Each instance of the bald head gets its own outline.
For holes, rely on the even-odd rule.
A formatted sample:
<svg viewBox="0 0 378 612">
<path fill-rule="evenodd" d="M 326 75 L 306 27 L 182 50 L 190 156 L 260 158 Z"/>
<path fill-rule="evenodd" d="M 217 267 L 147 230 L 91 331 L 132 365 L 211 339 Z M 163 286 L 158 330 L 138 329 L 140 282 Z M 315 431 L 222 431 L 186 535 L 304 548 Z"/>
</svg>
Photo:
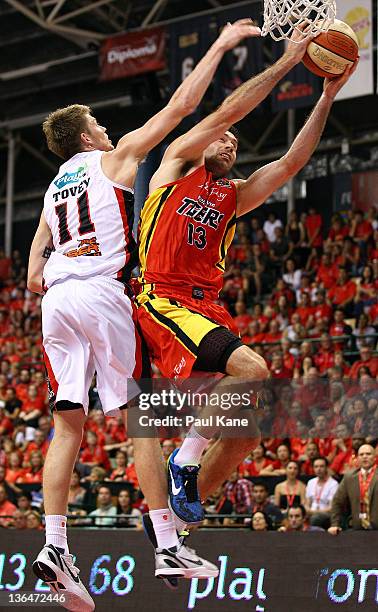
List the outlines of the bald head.
<svg viewBox="0 0 378 612">
<path fill-rule="evenodd" d="M 359 467 L 366 469 L 369 469 L 374 466 L 376 460 L 376 456 L 374 447 L 369 444 L 363 444 L 358 451 L 358 459 Z"/>
</svg>

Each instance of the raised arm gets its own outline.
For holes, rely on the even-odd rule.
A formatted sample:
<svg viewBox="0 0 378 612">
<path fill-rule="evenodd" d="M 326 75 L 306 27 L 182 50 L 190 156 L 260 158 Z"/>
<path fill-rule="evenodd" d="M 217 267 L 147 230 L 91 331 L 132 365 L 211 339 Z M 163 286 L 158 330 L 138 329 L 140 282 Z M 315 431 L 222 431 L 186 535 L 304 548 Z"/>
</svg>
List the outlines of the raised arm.
<svg viewBox="0 0 378 612">
<path fill-rule="evenodd" d="M 195 68 L 174 93 L 167 106 L 155 115 L 141 127 L 127 134 L 119 140 L 116 149 L 103 155 L 102 165 L 107 174 L 116 172 L 118 166 L 123 166 L 126 158 L 134 158 L 140 161 L 175 128 L 185 116 L 189 115 L 196 109 L 212 80 L 217 68 L 225 53 L 239 44 L 242 39 L 255 36 L 260 36 L 260 28 L 254 26 L 251 19 L 243 19 L 231 24 L 227 24 L 218 38 Z"/>
<path fill-rule="evenodd" d="M 261 205 L 273 193 L 301 170 L 306 164 L 315 150 L 319 142 L 336 95 L 354 72 L 357 67 L 357 62 L 353 68 L 348 67 L 342 76 L 332 80 L 325 80 L 323 93 L 304 126 L 295 139 L 288 152 L 280 159 L 260 168 L 245 181 L 236 181 L 238 193 L 237 216 L 241 216 Z"/>
<path fill-rule="evenodd" d="M 195 165 L 203 163 L 203 152 L 210 144 L 221 138 L 232 125 L 242 119 L 259 105 L 270 93 L 274 87 L 303 57 L 309 41 L 308 37 L 300 42 L 293 42 L 293 40 L 300 40 L 300 36 L 295 32 L 293 38 L 284 54 L 277 62 L 262 73 L 250 79 L 234 91 L 221 105 L 217 110 L 200 122 L 188 132 L 174 141 L 167 149 L 159 169 L 152 179 L 150 189 L 151 191 L 157 186 L 178 179 L 183 169 L 187 164 Z"/>
<path fill-rule="evenodd" d="M 52 235 L 49 227 L 45 219 L 44 212 L 42 211 L 38 228 L 34 237 L 31 248 L 29 258 L 27 285 L 29 290 L 36 293 L 42 293 L 43 291 L 42 283 L 43 271 L 45 264 L 51 252 L 53 246 Z"/>
</svg>

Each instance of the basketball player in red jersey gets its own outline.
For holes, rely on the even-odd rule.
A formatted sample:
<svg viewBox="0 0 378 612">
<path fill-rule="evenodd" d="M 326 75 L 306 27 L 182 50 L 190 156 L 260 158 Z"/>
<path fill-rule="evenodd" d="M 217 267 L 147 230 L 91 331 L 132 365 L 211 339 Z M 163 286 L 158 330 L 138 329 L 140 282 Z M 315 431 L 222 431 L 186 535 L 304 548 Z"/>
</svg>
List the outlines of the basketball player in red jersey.
<svg viewBox="0 0 378 612">
<path fill-rule="evenodd" d="M 141 212 L 140 229 L 141 292 L 138 297 L 138 319 L 152 358 L 165 378 L 188 378 L 194 369 L 223 373 L 231 377 L 238 377 L 261 381 L 268 377 L 268 370 L 264 359 L 242 343 L 231 318 L 225 310 L 214 302 L 221 288 L 226 254 L 234 235 L 236 219 L 264 203 L 268 197 L 298 172 L 307 162 L 318 144 L 334 99 L 353 71 L 349 69 L 339 78 L 325 82 L 322 96 L 289 150 L 282 158 L 259 169 L 246 180 L 229 181 L 226 177 L 236 160 L 238 140 L 230 127 L 245 116 L 262 101 L 275 85 L 304 55 L 309 40 L 297 44 L 292 38 L 284 55 L 275 65 L 238 88 L 217 110 L 168 147 L 161 164 L 150 183 L 150 193 Z M 198 523 L 204 517 L 195 483 L 201 457 L 211 437 L 220 432 L 215 423 L 214 427 L 192 427 L 181 448 L 173 453 L 168 463 L 169 504 L 178 527 L 185 523 Z M 216 489 L 257 443 L 257 436 L 251 439 L 219 439 L 204 456 L 198 486 L 202 500 Z M 154 485 L 162 480 L 150 472 L 153 465 L 158 470 L 159 445 L 157 440 L 139 440 L 138 445 L 145 444 L 145 473 L 140 471 L 141 485 L 151 509 L 159 508 L 158 503 L 164 504 L 164 494 Z"/>
<path fill-rule="evenodd" d="M 46 519 L 46 543 L 33 565 L 34 572 L 55 590 L 65 593 L 67 608 L 71 610 L 92 610 L 95 604 L 81 581 L 68 548 L 66 530 L 67 500 L 71 475 L 80 447 L 88 405 L 88 390 L 95 370 L 104 413 L 114 414 L 125 406 L 129 399 L 127 380 L 140 375 L 140 341 L 133 322 L 133 307 L 120 281 L 127 281 L 137 261 L 136 243 L 132 234 L 133 220 L 133 189 L 139 162 L 179 124 L 182 118 L 193 112 L 207 89 L 224 54 L 246 37 L 259 35 L 260 31 L 247 19 L 226 26 L 206 55 L 178 89 L 166 107 L 149 120 L 144 126 L 127 134 L 113 147 L 104 127 L 99 125 L 87 106 L 75 105 L 51 113 L 43 125 L 49 148 L 64 160 L 58 174 L 51 183 L 46 193 L 40 223 L 31 248 L 28 276 L 28 288 L 35 292 L 48 291 L 42 302 L 43 342 L 54 400 L 54 435 L 44 466 L 43 488 Z M 186 558 L 181 563 L 180 576 L 194 568 L 198 570 L 199 558 L 182 546 L 169 555 Z M 214 566 L 206 573 L 201 560 L 202 575 L 214 576 Z M 45 248 L 55 249 L 46 264 Z M 163 556 L 156 574 L 162 573 L 165 564 Z"/>
</svg>

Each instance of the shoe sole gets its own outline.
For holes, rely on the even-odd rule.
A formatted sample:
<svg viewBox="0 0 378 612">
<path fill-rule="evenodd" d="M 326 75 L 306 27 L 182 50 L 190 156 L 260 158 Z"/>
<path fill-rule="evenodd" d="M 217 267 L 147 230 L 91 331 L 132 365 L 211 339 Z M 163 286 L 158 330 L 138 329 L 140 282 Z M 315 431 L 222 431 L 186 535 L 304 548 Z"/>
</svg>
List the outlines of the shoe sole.
<svg viewBox="0 0 378 612">
<path fill-rule="evenodd" d="M 70 592 L 66 589 L 62 589 L 58 587 L 58 591 L 65 596 L 64 608 L 72 612 L 89 612 L 95 609 L 84 601 L 81 596 Z M 33 562 L 32 567 L 34 574 L 40 579 L 47 584 L 54 583 L 58 583 L 62 584 L 53 568 L 52 568 L 42 561 L 36 561 Z M 55 594 L 58 592 L 51 587 L 50 588 L 51 592 Z"/>
<path fill-rule="evenodd" d="M 208 569 L 192 568 L 185 570 L 185 578 L 188 579 L 196 578 L 201 579 L 216 578 L 219 574 L 219 570 L 217 569 L 212 570 Z"/>
<path fill-rule="evenodd" d="M 186 570 L 183 568 L 164 568 L 155 570 L 155 577 L 163 579 L 167 577 L 172 578 L 182 578 L 186 577 L 185 574 Z"/>
</svg>

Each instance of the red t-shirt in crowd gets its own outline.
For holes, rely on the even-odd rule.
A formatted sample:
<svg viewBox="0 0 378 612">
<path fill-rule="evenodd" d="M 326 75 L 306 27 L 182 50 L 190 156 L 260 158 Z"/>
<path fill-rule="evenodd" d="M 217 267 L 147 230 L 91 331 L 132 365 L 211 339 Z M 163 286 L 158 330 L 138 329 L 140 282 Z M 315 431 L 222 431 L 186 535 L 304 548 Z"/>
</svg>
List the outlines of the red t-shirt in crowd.
<svg viewBox="0 0 378 612">
<path fill-rule="evenodd" d="M 351 279 L 346 284 L 342 285 L 335 285 L 329 290 L 328 295 L 330 299 L 334 304 L 338 305 L 342 304 L 347 300 L 354 298 L 356 291 L 356 285 Z"/>
<path fill-rule="evenodd" d="M 305 224 L 309 240 L 312 239 L 317 229 L 320 229 L 317 236 L 312 243 L 312 247 L 321 247 L 323 242 L 321 228 L 322 230 L 322 217 L 318 213 L 313 215 L 308 215 L 306 219 Z"/>
<path fill-rule="evenodd" d="M 375 378 L 378 373 L 378 357 L 371 357 L 371 359 L 364 361 L 360 360 L 355 362 L 352 366 L 350 372 L 350 377 L 355 380 L 358 376 L 359 367 L 364 366 L 369 368 L 372 377 Z"/>
<path fill-rule="evenodd" d="M 23 402 L 22 407 L 22 411 L 29 413 L 35 410 L 38 410 L 43 411 L 43 410 L 45 406 L 44 400 L 40 397 L 37 396 L 34 400 L 31 400 L 31 399 L 27 397 Z"/>
<path fill-rule="evenodd" d="M 88 447 L 83 450 L 81 454 L 81 462 L 86 463 L 95 463 L 100 465 L 106 469 L 107 471 L 110 470 L 110 464 L 108 456 L 105 450 L 101 446 L 97 445 L 92 449 Z"/>
<path fill-rule="evenodd" d="M 252 315 L 246 314 L 239 315 L 235 317 L 234 316 L 234 321 L 239 331 L 239 333 L 243 333 L 247 328 L 249 323 L 253 320 L 251 316 Z"/>
<path fill-rule="evenodd" d="M 338 277 L 338 270 L 336 270 L 334 265 L 326 266 L 320 263 L 316 277 L 316 282 L 322 284 L 326 289 L 330 289 L 336 281 Z"/>
<path fill-rule="evenodd" d="M 240 476 L 244 477 L 248 476 L 252 477 L 256 477 L 260 475 L 261 470 L 273 465 L 272 461 L 264 457 L 262 464 L 257 465 L 255 461 L 243 462 L 239 467 L 239 472 Z"/>
<path fill-rule="evenodd" d="M 341 229 L 336 230 L 333 228 L 331 228 L 328 235 L 328 239 L 332 241 L 333 242 L 339 242 L 343 240 L 349 233 L 349 229 L 346 225 L 339 228 Z"/>
<path fill-rule="evenodd" d="M 325 303 L 324 304 L 316 305 L 314 308 L 313 314 L 316 320 L 327 318 L 325 319 L 331 319 L 332 315 L 333 312 L 332 307 Z"/>
<path fill-rule="evenodd" d="M 31 468 L 27 468 L 25 469 L 23 474 L 18 481 L 18 482 L 31 484 L 34 483 L 42 483 L 43 475 L 43 466 L 41 469 L 36 472 L 32 472 Z"/>
<path fill-rule="evenodd" d="M 307 322 L 310 316 L 313 315 L 314 311 L 314 307 L 310 306 L 299 306 L 294 312 L 299 315 L 300 321 L 302 325 L 306 325 Z"/>
<path fill-rule="evenodd" d="M 365 239 L 369 237 L 373 234 L 373 228 L 369 221 L 364 220 L 357 224 L 354 234 L 355 239 Z"/>
<path fill-rule="evenodd" d="M 314 358 L 315 364 L 321 375 L 334 365 L 334 355 L 333 351 L 324 351 L 320 349 Z"/>
</svg>

